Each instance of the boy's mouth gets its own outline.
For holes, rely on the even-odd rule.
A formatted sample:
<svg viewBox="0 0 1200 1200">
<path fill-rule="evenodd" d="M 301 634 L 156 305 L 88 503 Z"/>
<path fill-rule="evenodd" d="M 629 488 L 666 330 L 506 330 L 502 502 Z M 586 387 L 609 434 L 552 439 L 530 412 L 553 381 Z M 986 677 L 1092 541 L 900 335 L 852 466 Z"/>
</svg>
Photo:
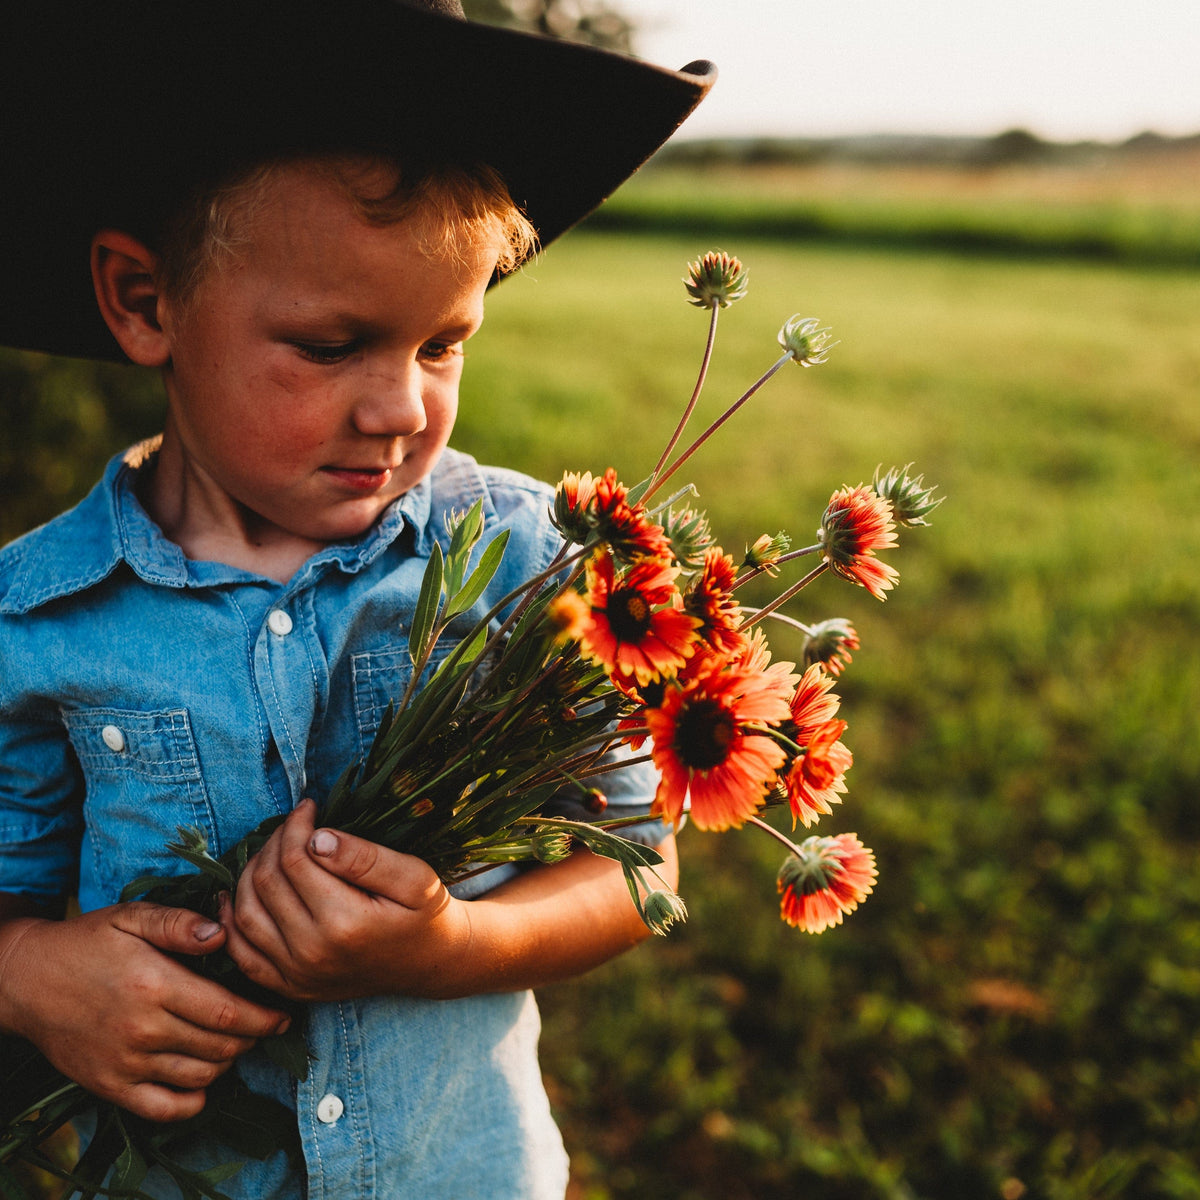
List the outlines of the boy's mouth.
<svg viewBox="0 0 1200 1200">
<path fill-rule="evenodd" d="M 383 488 L 392 476 L 393 468 L 325 467 L 324 472 L 336 480 L 358 491 L 371 492 Z"/>
</svg>

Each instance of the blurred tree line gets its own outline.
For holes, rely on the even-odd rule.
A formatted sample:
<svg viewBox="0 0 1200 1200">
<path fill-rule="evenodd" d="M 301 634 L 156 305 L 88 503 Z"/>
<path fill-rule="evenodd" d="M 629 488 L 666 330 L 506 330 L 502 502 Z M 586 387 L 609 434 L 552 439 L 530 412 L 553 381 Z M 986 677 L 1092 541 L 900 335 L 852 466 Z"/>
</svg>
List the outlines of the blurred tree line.
<svg viewBox="0 0 1200 1200">
<path fill-rule="evenodd" d="M 464 10 L 469 18 L 487 23 L 505 26 L 627 53 L 633 52 L 635 26 L 630 17 L 604 0 L 464 0 Z"/>
</svg>

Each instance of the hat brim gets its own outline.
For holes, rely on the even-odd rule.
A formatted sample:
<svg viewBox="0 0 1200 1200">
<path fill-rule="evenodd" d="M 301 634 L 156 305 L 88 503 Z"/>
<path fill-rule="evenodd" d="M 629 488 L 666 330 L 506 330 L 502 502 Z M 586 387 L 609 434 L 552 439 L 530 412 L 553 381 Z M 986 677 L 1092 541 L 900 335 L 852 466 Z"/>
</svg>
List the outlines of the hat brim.
<svg viewBox="0 0 1200 1200">
<path fill-rule="evenodd" d="M 487 164 L 499 171 L 546 245 L 589 213 L 669 137 L 712 86 L 716 71 L 705 61 L 674 72 L 605 51 L 416 10 L 394 0 L 289 0 L 286 4 L 247 0 L 41 0 L 7 23 L 0 60 L 0 156 L 6 175 L 0 222 L 0 344 L 114 361 L 124 359 L 95 308 L 87 252 L 96 229 L 112 224 L 146 237 L 181 196 L 240 167 L 282 155 L 361 150 L 434 161 Z"/>
</svg>

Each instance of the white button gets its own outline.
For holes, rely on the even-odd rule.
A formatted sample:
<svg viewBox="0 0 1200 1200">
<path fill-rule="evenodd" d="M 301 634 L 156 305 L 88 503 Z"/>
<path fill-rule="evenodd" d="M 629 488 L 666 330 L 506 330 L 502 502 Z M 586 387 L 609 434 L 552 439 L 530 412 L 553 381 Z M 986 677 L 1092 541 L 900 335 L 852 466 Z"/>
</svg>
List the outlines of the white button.
<svg viewBox="0 0 1200 1200">
<path fill-rule="evenodd" d="M 281 637 L 289 634 L 293 628 L 293 621 L 285 611 L 276 609 L 269 614 L 267 623 L 272 632 Z"/>
<path fill-rule="evenodd" d="M 335 1124 L 344 1112 L 344 1105 L 341 1099 L 333 1094 L 326 1094 L 318 1103 L 316 1110 L 316 1115 L 321 1122 L 327 1124 Z"/>
<path fill-rule="evenodd" d="M 110 724 L 102 728 L 101 737 L 106 746 L 113 752 L 120 753 L 125 749 L 126 742 L 122 730 L 116 726 Z"/>
</svg>

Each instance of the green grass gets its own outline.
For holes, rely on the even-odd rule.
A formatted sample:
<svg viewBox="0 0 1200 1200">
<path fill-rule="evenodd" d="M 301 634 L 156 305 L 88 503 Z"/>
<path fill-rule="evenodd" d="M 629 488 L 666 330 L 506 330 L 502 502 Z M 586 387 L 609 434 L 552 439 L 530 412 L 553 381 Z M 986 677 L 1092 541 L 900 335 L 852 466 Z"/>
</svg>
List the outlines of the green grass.
<svg viewBox="0 0 1200 1200">
<path fill-rule="evenodd" d="M 750 266 L 750 297 L 724 314 L 702 413 L 713 415 L 776 356 L 775 331 L 796 310 L 821 317 L 842 340 L 824 367 L 781 372 L 688 470 L 729 550 L 782 527 L 807 538 L 832 488 L 870 478 L 876 465 L 912 462 L 947 495 L 931 529 L 909 532 L 892 556 L 902 581 L 885 605 L 830 577 L 801 595 L 798 616 L 854 618 L 864 645 L 839 689 L 856 759 L 845 804 L 821 828 L 856 831 L 879 855 L 878 890 L 842 927 L 813 939 L 782 926 L 774 912 L 775 848 L 754 835 L 683 833 L 684 889 L 694 914 L 686 928 L 581 980 L 545 990 L 544 1068 L 574 1158 L 574 1200 L 701 1200 L 803 1195 L 811 1200 L 955 1200 L 1023 1195 L 1058 1200 L 1200 1198 L 1200 876 L 1197 872 L 1200 670 L 1199 275 L 1081 261 L 984 258 L 745 237 L 723 239 Z M 482 457 L 544 476 L 615 465 L 629 482 L 646 474 L 692 385 L 706 318 L 684 302 L 679 276 L 708 241 L 578 232 L 491 296 L 486 327 L 471 344 L 456 443 Z M 113 444 L 154 428 L 149 383 L 74 364 L 8 355 L 1 384 L 20 439 L 1 470 L 12 528 L 70 500 Z"/>
<path fill-rule="evenodd" d="M 655 163 L 593 217 L 593 227 L 713 235 L 832 240 L 1025 256 L 1073 256 L 1116 261 L 1194 266 L 1200 263 L 1200 200 L 1195 187 L 1197 153 L 1191 149 L 1171 153 L 1099 158 L 1096 162 L 926 167 L 837 163 L 813 166 L 693 164 L 689 166 Z"/>
<path fill-rule="evenodd" d="M 547 992 L 547 1066 L 575 1152 L 580 1197 L 979 1197 L 1006 1194 L 1075 1198 L 1200 1196 L 1195 1089 L 1200 1069 L 1200 885 L 1195 872 L 1198 783 L 1200 478 L 1197 474 L 1200 278 L 1084 263 L 1021 263 L 742 240 L 726 246 L 750 266 L 751 297 L 724 314 L 704 411 L 714 413 L 775 356 L 775 330 L 796 309 L 822 317 L 843 340 L 824 367 L 780 375 L 696 460 L 691 474 L 729 549 L 782 526 L 806 536 L 832 487 L 869 478 L 877 463 L 914 463 L 948 495 L 931 528 L 903 538 L 900 587 L 885 606 L 828 577 L 800 597 L 802 616 L 851 615 L 865 643 L 842 687 L 856 761 L 846 805 L 823 825 L 858 832 L 880 856 L 879 889 L 845 927 L 812 940 L 779 925 L 773 911 L 774 850 L 749 836 L 684 834 L 685 888 L 695 915 L 685 932 L 582 981 Z M 615 464 L 630 481 L 646 473 L 689 388 L 705 328 L 677 281 L 688 258 L 709 247 L 690 240 L 576 235 L 495 295 L 470 362 L 460 424 L 463 445 L 543 475 Z"/>
</svg>

